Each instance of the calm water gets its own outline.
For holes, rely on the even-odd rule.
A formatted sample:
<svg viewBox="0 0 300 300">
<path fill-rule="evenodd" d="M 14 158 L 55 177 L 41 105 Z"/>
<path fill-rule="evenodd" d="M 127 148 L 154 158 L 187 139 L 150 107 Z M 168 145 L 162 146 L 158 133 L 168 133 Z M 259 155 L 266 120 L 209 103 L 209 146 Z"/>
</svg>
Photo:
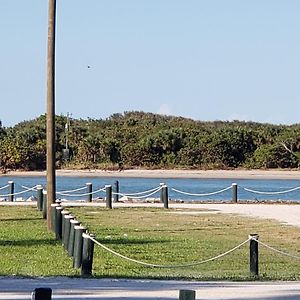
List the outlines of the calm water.
<svg viewBox="0 0 300 300">
<path fill-rule="evenodd" d="M 139 192 L 158 187 L 162 181 L 169 186 L 169 197 L 172 199 L 194 201 L 208 200 L 229 201 L 232 197 L 232 190 L 230 189 L 222 193 L 208 196 L 192 196 L 181 194 L 172 190 L 173 188 L 184 192 L 202 194 L 216 192 L 228 187 L 234 182 L 238 184 L 238 199 L 243 200 L 256 200 L 260 201 L 267 200 L 300 201 L 300 189 L 295 191 L 282 194 L 273 195 L 257 194 L 243 190 L 246 188 L 257 191 L 266 192 L 276 192 L 289 190 L 300 186 L 300 180 L 255 180 L 241 179 L 237 180 L 229 179 L 186 179 L 134 178 L 115 178 L 91 177 L 87 178 L 81 177 L 57 177 L 57 191 L 71 190 L 83 187 L 89 182 L 93 184 L 93 191 L 103 188 L 106 184 L 114 186 L 115 181 L 119 180 L 120 192 L 125 194 Z M 2 176 L 0 179 L 0 187 L 6 186 L 9 180 L 14 181 L 15 185 L 15 193 L 24 191 L 24 187 L 31 187 L 40 184 L 46 187 L 46 177 L 18 177 Z M 35 192 L 30 191 L 15 197 L 21 197 L 26 199 L 31 196 L 35 196 Z M 3 198 L 9 192 L 7 188 L 0 190 L 0 197 Z M 58 196 L 62 198 L 71 200 L 87 198 L 85 197 L 75 197 Z M 105 192 L 99 192 L 92 197 L 105 197 Z M 86 189 L 76 192 L 72 192 L 72 194 L 81 194 L 86 193 Z M 159 197 L 159 192 L 149 197 Z"/>
</svg>

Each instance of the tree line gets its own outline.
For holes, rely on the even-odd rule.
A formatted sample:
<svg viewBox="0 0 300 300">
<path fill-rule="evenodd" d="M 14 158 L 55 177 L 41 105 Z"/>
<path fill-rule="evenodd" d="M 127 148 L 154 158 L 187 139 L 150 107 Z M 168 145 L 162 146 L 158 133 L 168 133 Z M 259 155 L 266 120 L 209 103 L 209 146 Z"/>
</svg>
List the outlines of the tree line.
<svg viewBox="0 0 300 300">
<path fill-rule="evenodd" d="M 264 168 L 298 168 L 300 161 L 300 125 L 279 125 L 237 121 L 227 122 L 222 121 L 208 122 L 197 121 L 181 117 L 165 116 L 156 114 L 134 111 L 114 114 L 106 119 L 70 119 L 70 126 L 66 126 L 68 119 L 64 116 L 56 116 L 56 160 L 57 168 L 69 168 L 84 169 L 91 168 L 112 169 L 135 168 L 178 168 L 201 169 Z M 0 125 L 0 169 L 4 172 L 8 170 L 44 170 L 46 166 L 46 116 L 42 115 L 36 119 L 22 122 L 12 127 L 6 128 Z M 68 158 L 64 155 L 66 147 L 69 153 Z"/>
</svg>

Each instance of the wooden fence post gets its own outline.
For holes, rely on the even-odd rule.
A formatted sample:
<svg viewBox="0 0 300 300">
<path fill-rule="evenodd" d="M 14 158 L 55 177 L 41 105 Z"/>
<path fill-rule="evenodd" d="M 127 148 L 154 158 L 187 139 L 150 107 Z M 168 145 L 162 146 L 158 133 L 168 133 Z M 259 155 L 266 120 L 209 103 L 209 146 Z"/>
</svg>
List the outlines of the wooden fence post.
<svg viewBox="0 0 300 300">
<path fill-rule="evenodd" d="M 68 245 L 67 252 L 68 250 L 68 254 L 71 258 L 73 256 L 74 250 L 75 231 L 75 229 L 74 227 L 79 225 L 79 221 L 74 219 L 72 220 L 70 220 L 70 231 Z"/>
<path fill-rule="evenodd" d="M 45 219 L 47 219 L 47 191 L 43 191 L 43 196 L 42 211 L 42 217 Z"/>
<path fill-rule="evenodd" d="M 43 205 L 43 189 L 42 185 L 38 185 L 37 188 L 37 209 L 40 211 L 42 211 Z"/>
<path fill-rule="evenodd" d="M 257 277 L 259 274 L 259 262 L 258 243 L 258 238 L 259 238 L 258 234 L 251 234 L 250 233 L 249 238 L 251 238 L 250 243 L 250 275 Z"/>
<path fill-rule="evenodd" d="M 83 240 L 82 259 L 81 271 L 81 275 L 84 276 L 91 276 L 92 274 L 93 255 L 94 249 L 94 242 L 90 239 L 88 234 L 84 233 L 82 234 Z M 95 236 L 91 234 L 89 235 L 94 238 Z"/>
<path fill-rule="evenodd" d="M 193 290 L 180 290 L 179 293 L 179 300 L 195 300 L 196 292 Z"/>
<path fill-rule="evenodd" d="M 60 241 L 62 240 L 62 212 L 64 208 L 62 206 L 58 206 L 57 208 L 56 206 L 56 217 L 55 229 L 56 239 Z"/>
<path fill-rule="evenodd" d="M 12 181 L 8 181 L 9 189 L 9 197 L 8 195 L 9 199 L 7 199 L 11 202 L 15 201 L 14 200 L 14 182 Z"/>
<path fill-rule="evenodd" d="M 232 183 L 232 201 L 233 203 L 237 203 L 238 201 L 237 183 Z"/>
<path fill-rule="evenodd" d="M 64 242 L 64 232 L 65 220 L 65 216 L 70 214 L 70 212 L 66 210 L 62 210 L 61 212 L 62 220 L 62 226 L 61 224 L 62 228 L 61 235 L 62 236 L 61 241 L 62 245 Z"/>
<path fill-rule="evenodd" d="M 119 182 L 117 179 L 114 183 L 114 202 L 119 202 Z"/>
<path fill-rule="evenodd" d="M 163 203 L 164 203 L 163 196 L 163 186 L 165 186 L 165 183 L 160 183 L 160 202 Z"/>
<path fill-rule="evenodd" d="M 63 223 L 64 221 L 64 226 L 63 241 L 63 245 L 66 251 L 68 248 L 68 247 L 70 231 L 71 224 L 70 223 L 71 220 L 74 219 L 74 216 L 70 215 L 65 215 L 64 218 Z"/>
<path fill-rule="evenodd" d="M 50 288 L 37 288 L 32 292 L 31 299 L 32 300 L 51 300 L 52 298 L 52 289 Z"/>
<path fill-rule="evenodd" d="M 86 183 L 87 191 L 87 195 L 88 193 L 87 198 L 87 202 L 92 202 L 92 183 Z"/>
<path fill-rule="evenodd" d="M 80 268 L 82 263 L 82 254 L 83 242 L 83 238 L 82 236 L 84 232 L 85 234 L 86 228 L 80 225 L 81 226 L 74 226 L 75 234 L 74 243 L 73 262 L 73 267 L 76 268 Z"/>
<path fill-rule="evenodd" d="M 106 193 L 106 208 L 111 209 L 112 209 L 112 186 L 110 185 L 105 185 Z"/>
<path fill-rule="evenodd" d="M 57 220 L 56 219 L 57 215 L 56 210 L 57 207 L 60 207 L 60 204 L 54 203 L 52 203 L 51 206 L 51 226 L 52 230 L 55 234 L 56 236 L 56 224 Z"/>
<path fill-rule="evenodd" d="M 167 185 L 163 185 L 165 186 L 162 186 L 162 196 L 165 210 L 166 209 L 170 208 L 168 206 L 169 199 L 167 198 L 169 198 L 168 195 L 168 189 Z"/>
</svg>

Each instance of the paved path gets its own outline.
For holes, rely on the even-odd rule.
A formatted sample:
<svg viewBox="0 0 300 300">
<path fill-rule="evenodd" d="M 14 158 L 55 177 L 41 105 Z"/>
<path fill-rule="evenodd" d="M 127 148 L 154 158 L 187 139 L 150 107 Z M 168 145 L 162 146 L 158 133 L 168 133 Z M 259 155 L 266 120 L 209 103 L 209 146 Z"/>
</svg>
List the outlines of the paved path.
<svg viewBox="0 0 300 300">
<path fill-rule="evenodd" d="M 53 299 L 102 299 L 139 300 L 150 299 L 172 300 L 178 299 L 179 289 L 190 289 L 196 291 L 196 299 L 211 300 L 223 299 L 230 300 L 244 299 L 251 300 L 257 299 L 264 300 L 293 300 L 300 299 L 300 283 L 294 282 L 261 283 L 249 282 L 244 283 L 222 282 L 201 282 L 167 281 L 141 280 L 128 280 L 88 279 L 52 278 L 27 279 L 0 278 L 0 299 L 31 299 L 30 295 L 33 290 L 38 287 L 48 287 L 52 289 L 53 293 Z"/>
</svg>

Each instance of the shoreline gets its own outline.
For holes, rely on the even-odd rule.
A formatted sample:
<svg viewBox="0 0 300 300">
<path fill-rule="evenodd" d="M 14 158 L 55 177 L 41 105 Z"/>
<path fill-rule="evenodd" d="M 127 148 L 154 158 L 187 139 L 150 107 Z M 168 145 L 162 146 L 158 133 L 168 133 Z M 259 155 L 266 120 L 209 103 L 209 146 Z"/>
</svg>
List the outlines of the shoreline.
<svg viewBox="0 0 300 300">
<path fill-rule="evenodd" d="M 95 170 L 56 170 L 56 176 L 83 177 L 109 177 L 122 178 L 126 177 L 137 178 L 176 178 L 199 179 L 203 178 L 208 179 L 282 179 L 280 180 L 289 179 L 300 179 L 300 170 L 227 170 L 182 170 L 176 169 L 172 170 L 160 169 L 153 170 L 137 169 L 131 169 L 127 170 L 117 171 Z M 10 171 L 5 174 L 0 175 L 2 177 L 23 177 L 46 176 L 46 171 Z"/>
</svg>

